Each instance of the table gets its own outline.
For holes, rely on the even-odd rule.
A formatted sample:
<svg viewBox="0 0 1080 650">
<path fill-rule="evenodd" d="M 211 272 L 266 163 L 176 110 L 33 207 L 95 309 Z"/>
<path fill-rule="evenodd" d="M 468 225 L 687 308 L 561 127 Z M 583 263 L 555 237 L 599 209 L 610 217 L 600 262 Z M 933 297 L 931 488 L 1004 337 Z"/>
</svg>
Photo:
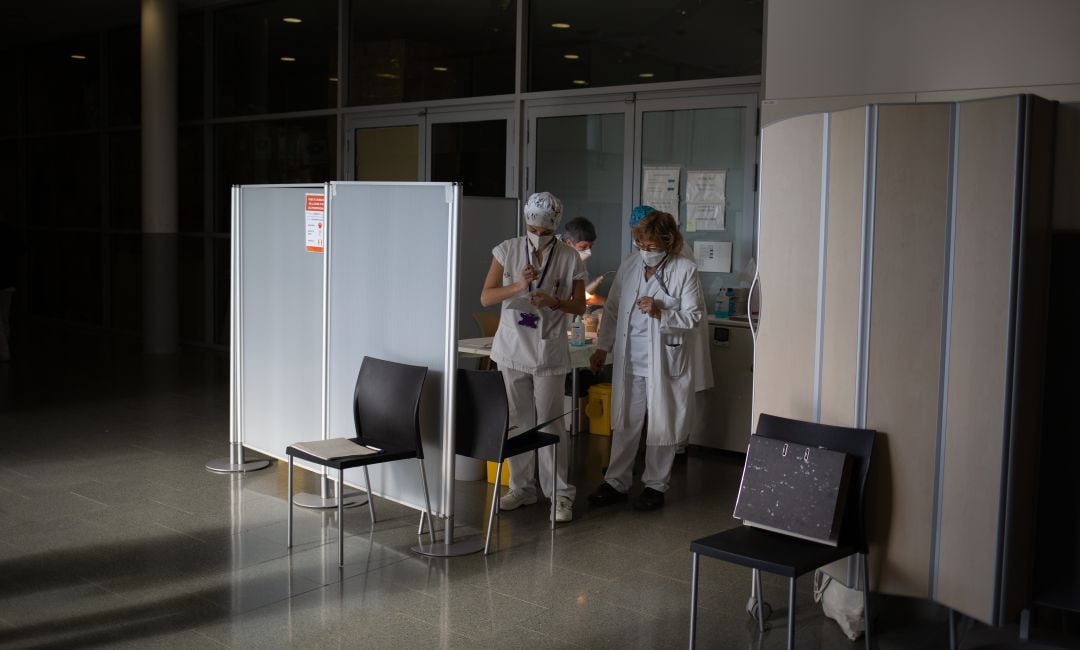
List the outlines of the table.
<svg viewBox="0 0 1080 650">
<path fill-rule="evenodd" d="M 586 344 L 582 346 L 569 346 L 571 367 L 572 403 L 572 420 L 570 433 L 572 437 L 578 434 L 579 411 L 578 388 L 578 369 L 589 367 L 591 355 L 596 348 L 596 338 L 595 333 L 586 333 Z M 489 356 L 494 337 L 479 337 L 459 340 L 458 349 L 459 353 Z"/>
</svg>

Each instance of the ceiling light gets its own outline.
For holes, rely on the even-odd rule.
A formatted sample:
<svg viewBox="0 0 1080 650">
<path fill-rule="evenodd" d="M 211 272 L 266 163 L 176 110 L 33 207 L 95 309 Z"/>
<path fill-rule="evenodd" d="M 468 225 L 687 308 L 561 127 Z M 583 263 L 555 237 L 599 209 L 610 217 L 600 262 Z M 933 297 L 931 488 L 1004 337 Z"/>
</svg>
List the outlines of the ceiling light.
<svg viewBox="0 0 1080 650">
<path fill-rule="evenodd" d="M 656 75 L 655 74 L 651 72 L 642 72 L 644 73 L 639 73 L 638 77 L 641 78 L 647 79 L 648 78 L 652 78 Z"/>
<path fill-rule="evenodd" d="M 387 79 L 397 79 L 400 77 L 396 74 L 392 73 L 380 72 L 382 73 L 376 73 L 376 78 Z"/>
<path fill-rule="evenodd" d="M 448 71 L 448 68 L 444 66 L 433 66 L 433 71 L 440 72 L 444 72 Z"/>
<path fill-rule="evenodd" d="M 80 54 L 72 54 L 71 53 L 70 58 L 76 60 L 85 60 L 87 59 L 86 55 Z"/>
<path fill-rule="evenodd" d="M 581 57 L 577 54 L 572 53 L 568 53 L 563 55 L 563 58 L 567 60 L 577 60 Z"/>
<path fill-rule="evenodd" d="M 586 80 L 576 79 L 571 82 L 575 85 L 587 85 L 588 82 Z"/>
<path fill-rule="evenodd" d="M 556 23 L 551 23 L 551 27 L 557 29 L 568 29 L 572 26 L 568 23 L 562 22 L 554 22 Z"/>
<path fill-rule="evenodd" d="M 287 56 L 283 56 L 279 59 L 283 62 L 294 62 L 296 61 L 295 57 Z"/>
<path fill-rule="evenodd" d="M 302 19 L 294 17 L 286 17 L 282 19 L 284 23 L 297 24 L 302 23 Z"/>
<path fill-rule="evenodd" d="M 334 77 L 330 77 L 329 80 L 331 82 L 336 83 L 338 82 L 338 78 Z"/>
</svg>

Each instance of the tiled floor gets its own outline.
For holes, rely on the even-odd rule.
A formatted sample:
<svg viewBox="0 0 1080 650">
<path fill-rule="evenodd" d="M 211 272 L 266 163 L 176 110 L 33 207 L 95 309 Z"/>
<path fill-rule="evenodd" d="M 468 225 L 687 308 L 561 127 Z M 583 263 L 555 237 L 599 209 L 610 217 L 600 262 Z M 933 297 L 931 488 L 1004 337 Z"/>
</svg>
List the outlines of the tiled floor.
<svg viewBox="0 0 1080 650">
<path fill-rule="evenodd" d="M 409 551 L 416 542 L 416 512 L 379 499 L 379 523 L 372 528 L 365 508 L 346 510 L 346 567 L 337 568 L 336 513 L 296 509 L 296 547 L 285 547 L 284 464 L 242 477 L 206 472 L 205 461 L 225 454 L 228 433 L 227 364 L 223 355 L 193 350 L 171 359 L 141 358 L 134 343 L 68 333 L 48 346 L 24 346 L 14 364 L 0 364 L 0 647 L 132 647 L 611 648 L 675 648 L 687 645 L 690 560 L 688 541 L 735 524 L 729 515 L 741 467 L 739 458 L 700 453 L 676 470 L 665 509 L 641 514 L 623 505 L 591 511 L 583 498 L 598 485 L 608 439 L 585 435 L 576 440 L 574 469 L 579 493 L 574 522 L 549 532 L 544 503 L 502 515 L 496 553 L 445 560 L 424 558 Z M 782 648 L 785 641 L 786 583 L 765 576 L 765 591 L 776 610 L 767 632 L 760 638 L 744 611 L 750 572 L 703 559 L 701 580 L 699 646 L 707 648 Z M 878 599 L 878 648 L 944 648 L 948 634 L 940 613 L 915 612 L 902 601 Z M 813 602 L 809 578 L 801 581 L 797 609 L 799 648 L 855 648 Z M 492 489 L 484 482 L 461 482 L 457 492 L 459 535 L 476 534 Z M 968 625 L 963 647 L 981 647 L 1016 634 Z"/>
</svg>

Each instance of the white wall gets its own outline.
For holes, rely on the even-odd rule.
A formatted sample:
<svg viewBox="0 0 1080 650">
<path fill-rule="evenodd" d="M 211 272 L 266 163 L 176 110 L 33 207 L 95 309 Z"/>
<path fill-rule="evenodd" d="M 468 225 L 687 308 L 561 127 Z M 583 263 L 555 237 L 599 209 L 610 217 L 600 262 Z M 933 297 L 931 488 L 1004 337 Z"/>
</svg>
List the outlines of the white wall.
<svg viewBox="0 0 1080 650">
<path fill-rule="evenodd" d="M 763 119 L 766 123 L 793 114 L 849 107 L 872 101 L 941 101 L 1026 92 L 1064 101 L 1080 101 L 1080 2 L 1071 0 L 767 0 Z"/>
</svg>

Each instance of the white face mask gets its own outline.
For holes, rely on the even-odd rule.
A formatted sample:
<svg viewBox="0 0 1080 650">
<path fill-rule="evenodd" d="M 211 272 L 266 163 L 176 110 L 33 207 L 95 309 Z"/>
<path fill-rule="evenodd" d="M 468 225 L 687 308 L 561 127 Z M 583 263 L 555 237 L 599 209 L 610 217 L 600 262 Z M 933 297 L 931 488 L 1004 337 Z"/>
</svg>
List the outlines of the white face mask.
<svg viewBox="0 0 1080 650">
<path fill-rule="evenodd" d="M 664 251 L 651 251 L 641 250 L 640 254 L 646 266 L 653 267 L 660 263 L 665 258 L 666 254 Z"/>
<path fill-rule="evenodd" d="M 590 257 L 592 253 L 591 249 L 581 250 L 577 251 L 582 261 L 586 260 Z"/>
<path fill-rule="evenodd" d="M 526 235 L 529 241 L 535 250 L 541 250 L 553 239 L 553 235 L 539 235 L 531 232 L 527 232 Z"/>
</svg>

